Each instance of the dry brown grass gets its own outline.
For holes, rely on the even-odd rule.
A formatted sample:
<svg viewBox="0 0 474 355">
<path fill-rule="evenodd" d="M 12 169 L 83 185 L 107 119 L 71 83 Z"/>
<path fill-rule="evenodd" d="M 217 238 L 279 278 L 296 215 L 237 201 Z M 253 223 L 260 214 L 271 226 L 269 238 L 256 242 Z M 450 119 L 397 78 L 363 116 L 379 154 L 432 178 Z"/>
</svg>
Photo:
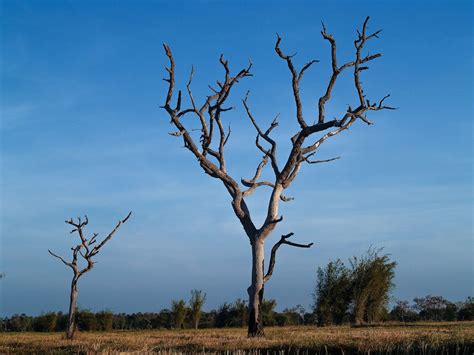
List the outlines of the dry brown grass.
<svg viewBox="0 0 474 355">
<path fill-rule="evenodd" d="M 306 326 L 296 327 L 275 327 L 266 329 L 266 339 L 247 339 L 245 329 L 174 330 L 91 332 L 78 333 L 74 341 L 67 341 L 62 333 L 0 333 L 0 353 L 80 353 L 103 352 L 130 352 L 145 353 L 149 352 L 168 353 L 230 353 L 279 354 L 291 352 L 308 353 L 335 353 L 339 354 L 362 353 L 402 353 L 406 352 L 423 354 L 446 353 L 472 354 L 474 349 L 474 322 L 455 322 L 451 323 L 420 323 L 409 325 L 393 324 L 367 328 L 333 327 L 319 328 Z"/>
</svg>

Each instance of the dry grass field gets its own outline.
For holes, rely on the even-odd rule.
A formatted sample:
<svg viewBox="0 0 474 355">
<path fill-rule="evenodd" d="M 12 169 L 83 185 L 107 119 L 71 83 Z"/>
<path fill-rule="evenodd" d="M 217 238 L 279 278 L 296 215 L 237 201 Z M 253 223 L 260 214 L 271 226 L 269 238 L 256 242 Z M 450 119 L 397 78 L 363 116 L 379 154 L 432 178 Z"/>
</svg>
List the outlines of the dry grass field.
<svg viewBox="0 0 474 355">
<path fill-rule="evenodd" d="M 400 353 L 421 354 L 474 354 L 474 322 L 454 322 L 452 323 L 420 323 L 405 325 L 395 324 L 364 328 L 334 327 L 319 328 L 306 326 L 296 327 L 275 327 L 266 329 L 266 339 L 247 339 L 245 329 L 170 330 L 94 332 L 86 332 L 78 333 L 74 341 L 67 341 L 62 333 L 0 333 L 0 353 L 93 353 L 97 352 L 112 353 L 123 352 L 172 354 L 179 353 L 269 354 L 284 354 L 288 353 L 311 354 L 350 354 L 365 353 L 396 354 Z"/>
</svg>

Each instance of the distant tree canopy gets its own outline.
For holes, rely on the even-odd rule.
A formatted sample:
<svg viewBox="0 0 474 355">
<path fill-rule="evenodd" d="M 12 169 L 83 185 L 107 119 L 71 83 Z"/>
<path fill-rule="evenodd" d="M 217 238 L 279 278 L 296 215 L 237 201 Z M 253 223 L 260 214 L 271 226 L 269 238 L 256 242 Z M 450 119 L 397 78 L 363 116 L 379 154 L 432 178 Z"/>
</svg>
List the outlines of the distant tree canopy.
<svg viewBox="0 0 474 355">
<path fill-rule="evenodd" d="M 432 320 L 436 321 L 445 320 L 455 320 L 456 316 L 457 306 L 453 303 L 441 296 L 434 296 L 428 295 L 428 296 L 414 299 L 414 308 L 419 311 L 419 316 L 424 320 Z M 472 297 L 470 300 L 468 297 L 468 301 L 471 301 L 471 308 L 472 306 Z"/>
<path fill-rule="evenodd" d="M 393 287 L 394 270 L 397 262 L 392 262 L 387 254 L 380 255 L 380 251 L 371 248 L 361 258 L 354 257 L 349 260 L 350 267 L 346 266 L 341 260 L 332 261 L 324 268 L 318 268 L 315 291 L 313 295 L 314 299 L 314 309 L 318 326 L 340 324 L 349 320 L 357 324 L 380 322 L 388 304 L 390 291 Z"/>
<path fill-rule="evenodd" d="M 202 290 L 198 290 L 194 289 L 195 290 L 191 290 L 191 298 L 189 302 L 190 313 L 191 315 L 195 330 L 196 329 L 198 329 L 200 319 L 201 319 L 202 312 L 202 308 L 206 300 L 206 294 Z"/>
<path fill-rule="evenodd" d="M 406 301 L 397 301 L 391 311 L 387 316 L 387 320 L 404 322 L 423 321 L 432 321 L 436 320 L 443 321 L 457 320 L 462 321 L 474 321 L 474 297 L 467 297 L 465 301 L 453 303 L 439 296 L 428 296 L 414 299 L 418 300 L 412 304 Z M 79 331 L 137 330 L 166 329 L 175 328 L 175 321 L 172 310 L 164 309 L 157 313 L 114 314 L 110 311 L 102 311 L 95 313 L 89 310 L 77 310 L 78 321 L 77 325 Z M 0 331 L 36 331 L 40 332 L 63 331 L 67 328 L 67 314 L 60 312 L 48 312 L 35 317 L 19 314 L 14 315 L 8 318 L 0 318 Z M 200 328 L 246 327 L 248 307 L 247 303 L 242 298 L 230 303 L 225 303 L 216 310 L 201 313 Z M 276 301 L 271 300 L 264 300 L 265 318 L 274 326 L 280 326 L 313 325 L 320 321 L 318 313 L 305 312 L 304 308 L 299 305 L 285 309 L 281 312 L 275 311 Z M 421 303 L 428 307 L 419 309 L 420 299 L 440 299 L 446 300 L 447 304 L 440 313 L 429 312 L 430 302 Z M 181 327 L 188 328 L 193 328 L 194 324 L 191 314 L 187 312 Z M 343 318 L 345 323 L 350 320 L 350 306 L 349 311 Z"/>
<path fill-rule="evenodd" d="M 186 317 L 187 311 L 186 302 L 183 300 L 173 300 L 171 306 L 171 311 L 173 322 L 175 328 L 180 329 L 184 328 L 184 324 Z"/>
</svg>

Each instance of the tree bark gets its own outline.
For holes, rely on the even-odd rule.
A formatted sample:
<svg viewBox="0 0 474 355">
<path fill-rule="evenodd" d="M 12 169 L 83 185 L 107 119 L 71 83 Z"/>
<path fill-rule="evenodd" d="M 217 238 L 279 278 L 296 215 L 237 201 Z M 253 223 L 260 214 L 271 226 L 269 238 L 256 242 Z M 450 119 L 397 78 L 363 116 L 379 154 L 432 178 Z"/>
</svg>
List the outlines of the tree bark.
<svg viewBox="0 0 474 355">
<path fill-rule="evenodd" d="M 252 242 L 252 273 L 251 277 L 252 281 L 251 285 L 248 289 L 249 299 L 249 309 L 248 332 L 248 337 L 255 337 L 264 336 L 263 321 L 261 311 L 261 305 L 263 300 L 264 288 L 264 243 L 260 240 Z"/>
<path fill-rule="evenodd" d="M 74 277 L 71 284 L 70 302 L 68 318 L 67 333 L 66 332 L 67 339 L 73 339 L 75 330 L 75 315 L 77 307 L 77 298 L 78 294 L 77 285 L 77 279 L 78 278 Z"/>
<path fill-rule="evenodd" d="M 354 321 L 355 325 L 360 325 L 364 324 L 364 317 L 366 306 L 366 302 L 365 298 L 363 298 L 356 301 L 354 313 Z"/>
</svg>

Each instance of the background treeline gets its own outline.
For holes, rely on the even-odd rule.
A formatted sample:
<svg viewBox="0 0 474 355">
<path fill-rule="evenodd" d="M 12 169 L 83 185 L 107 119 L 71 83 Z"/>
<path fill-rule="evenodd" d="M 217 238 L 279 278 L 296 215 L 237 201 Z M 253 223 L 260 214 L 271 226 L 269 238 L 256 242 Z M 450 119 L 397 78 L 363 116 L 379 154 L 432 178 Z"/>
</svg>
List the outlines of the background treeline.
<svg viewBox="0 0 474 355">
<path fill-rule="evenodd" d="M 277 304 L 273 299 L 263 301 L 261 310 L 264 324 L 268 326 L 306 325 L 316 325 L 320 326 L 346 324 L 362 325 L 390 321 L 410 322 L 419 321 L 455 321 L 474 320 L 474 297 L 469 297 L 463 302 L 451 302 L 440 296 L 428 296 L 420 298 L 414 298 L 413 303 L 401 300 L 393 302 L 394 306 L 389 310 L 390 293 L 394 286 L 393 282 L 396 264 L 388 254 L 381 254 L 381 249 L 370 248 L 363 256 L 350 258 L 347 265 L 339 259 L 328 263 L 325 267 L 317 269 L 313 308 L 307 312 L 301 305 L 278 312 L 274 310 Z M 89 331 L 127 330 L 202 328 L 245 327 L 248 319 L 248 302 L 240 298 L 231 303 L 224 303 L 218 309 L 205 312 L 203 308 L 207 296 L 202 290 L 192 290 L 190 300 L 172 300 L 170 309 L 164 309 L 157 313 L 114 314 L 110 311 L 92 312 L 88 310 L 77 310 L 76 321 L 78 330 Z M 50 312 L 34 317 L 24 315 L 14 315 L 9 318 L 0 319 L 0 331 L 37 331 L 41 332 L 64 331 L 67 325 L 67 314 Z"/>
<path fill-rule="evenodd" d="M 77 317 L 79 331 L 133 330 L 187 328 L 195 328 L 190 307 L 186 307 L 184 316 L 172 308 L 164 309 L 157 313 L 114 314 L 108 310 L 95 313 L 88 310 L 78 310 Z M 391 311 L 383 313 L 382 321 L 399 321 L 403 322 L 426 321 L 457 321 L 474 320 L 474 297 L 468 297 L 465 301 L 453 303 L 440 296 L 428 296 L 421 298 L 415 298 L 411 305 L 406 301 L 397 301 Z M 35 317 L 24 315 L 15 315 L 1 320 L 1 331 L 37 331 L 42 332 L 65 331 L 67 323 L 67 314 L 50 312 Z M 232 303 L 225 303 L 215 310 L 201 313 L 201 317 L 198 328 L 244 327 L 247 322 L 247 305 L 245 301 L 238 299 Z M 298 306 L 284 310 L 280 312 L 275 311 L 276 300 L 265 300 L 262 308 L 265 325 L 270 326 L 301 325 L 318 325 L 317 312 L 306 312 L 302 306 Z"/>
<path fill-rule="evenodd" d="M 117 330 L 140 330 L 165 328 L 169 329 L 196 328 L 244 327 L 247 323 L 248 315 L 248 309 L 247 302 L 238 298 L 235 302 L 222 304 L 218 309 L 200 313 L 199 321 L 197 326 L 192 307 L 183 300 L 173 301 L 170 309 L 164 309 L 157 313 L 152 312 L 127 314 L 123 313 L 115 314 L 109 311 L 103 311 L 95 313 L 88 310 L 77 310 L 77 326 L 79 330 L 86 331 Z M 56 331 L 65 331 L 67 323 L 67 314 L 61 312 L 57 313 L 49 312 L 36 317 L 28 316 L 24 314 L 1 319 L 1 331 L 37 331 L 41 332 Z M 311 312 L 306 314 L 303 307 L 299 306 L 279 312 L 275 312 L 276 300 L 264 300 L 262 309 L 265 325 L 287 325 L 314 324 Z"/>
</svg>

